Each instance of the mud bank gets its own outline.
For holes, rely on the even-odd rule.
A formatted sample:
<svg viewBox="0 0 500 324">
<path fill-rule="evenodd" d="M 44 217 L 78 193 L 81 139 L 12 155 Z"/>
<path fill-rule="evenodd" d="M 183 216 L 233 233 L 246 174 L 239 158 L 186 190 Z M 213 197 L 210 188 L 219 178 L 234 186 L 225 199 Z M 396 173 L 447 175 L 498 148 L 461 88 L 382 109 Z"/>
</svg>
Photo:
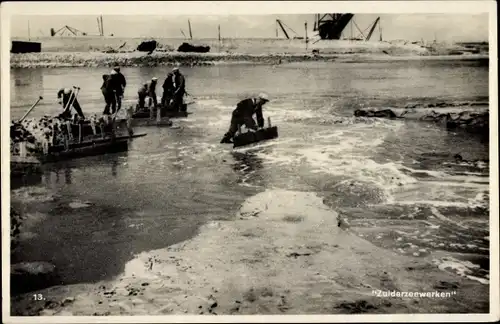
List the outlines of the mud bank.
<svg viewBox="0 0 500 324">
<path fill-rule="evenodd" d="M 209 46 L 213 52 L 244 53 L 248 54 L 301 53 L 318 49 L 322 53 L 335 53 L 339 54 L 346 53 L 388 53 L 392 55 L 405 54 L 428 55 L 448 55 L 454 53 L 487 53 L 489 49 L 487 43 L 479 44 L 456 44 L 445 42 L 438 43 L 434 42 L 425 44 L 400 40 L 388 41 L 318 40 L 320 39 L 310 38 L 307 48 L 304 39 L 264 38 L 224 38 L 220 40 L 215 38 L 194 38 L 188 42 L 198 46 Z M 79 37 L 36 37 L 29 40 L 40 42 L 42 46 L 42 52 L 80 52 L 103 51 L 135 51 L 141 42 L 155 40 L 161 50 L 172 52 L 187 40 L 180 38 L 145 37 L 132 38 L 116 37 L 95 37 L 91 36 Z M 29 41 L 21 37 L 12 40 Z"/>
<path fill-rule="evenodd" d="M 314 194 L 279 190 L 269 190 L 249 198 L 243 205 L 235 220 L 212 222 L 204 226 L 195 238 L 169 247 L 140 254 L 126 265 L 124 273 L 112 281 L 93 284 L 55 287 L 39 291 L 48 299 L 39 302 L 31 300 L 33 293 L 11 298 L 12 315 L 138 315 L 197 314 L 212 315 L 285 314 L 393 313 L 468 313 L 489 312 L 489 286 L 438 269 L 431 261 L 403 256 L 377 247 L 351 233 L 347 225 Z M 445 297 L 378 297 L 374 291 L 394 291 L 420 293 L 437 292 Z"/>
<path fill-rule="evenodd" d="M 399 55 L 353 53 L 355 54 L 320 54 L 304 53 L 286 54 L 282 53 L 266 54 L 216 53 L 190 53 L 168 52 L 156 52 L 150 55 L 140 52 L 114 53 L 88 52 L 47 52 L 45 53 L 11 54 L 11 68 L 64 67 L 109 67 L 116 64 L 126 67 L 139 67 L 172 66 L 176 65 L 189 66 L 224 64 L 263 64 L 274 65 L 295 62 L 328 61 L 351 62 L 355 63 L 364 62 L 383 62 L 399 60 L 488 60 L 488 55 L 461 55 L 439 56 Z"/>
<path fill-rule="evenodd" d="M 365 109 L 359 109 L 354 112 L 355 117 L 368 117 L 387 118 L 391 119 L 396 118 L 428 122 L 443 126 L 450 130 L 462 130 L 472 134 L 476 134 L 488 137 L 489 133 L 489 113 L 486 102 L 484 105 L 476 107 L 462 105 L 458 105 L 454 107 L 447 107 L 437 104 L 427 105 L 427 108 L 418 108 L 410 105 L 408 109 L 385 109 L 381 110 Z M 433 107 L 438 108 L 436 112 Z"/>
</svg>

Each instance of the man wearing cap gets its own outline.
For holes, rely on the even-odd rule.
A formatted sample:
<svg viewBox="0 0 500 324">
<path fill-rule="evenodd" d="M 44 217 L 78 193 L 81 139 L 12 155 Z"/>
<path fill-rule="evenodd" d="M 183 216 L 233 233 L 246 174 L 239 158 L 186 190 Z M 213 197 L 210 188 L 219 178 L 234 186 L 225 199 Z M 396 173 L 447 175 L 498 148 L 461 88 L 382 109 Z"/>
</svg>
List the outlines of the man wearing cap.
<svg viewBox="0 0 500 324">
<path fill-rule="evenodd" d="M 153 108 L 156 109 L 158 105 L 157 100 L 156 90 L 157 80 L 159 80 L 155 77 L 153 77 L 151 81 L 148 84 L 147 92 L 147 96 L 153 101 Z"/>
<path fill-rule="evenodd" d="M 116 95 L 117 109 L 120 110 L 121 106 L 122 99 L 124 94 L 124 90 L 126 86 L 126 80 L 124 76 L 120 71 L 120 66 L 119 68 L 118 66 L 113 68 L 112 77 L 114 79 L 113 83 Z M 113 109 L 113 113 L 115 112 Z"/>
<path fill-rule="evenodd" d="M 238 103 L 236 109 L 233 111 L 231 121 L 230 127 L 228 131 L 224 136 L 220 143 L 232 143 L 232 139 L 238 130 L 240 126 L 245 125 L 247 129 L 255 131 L 257 130 L 257 126 L 260 128 L 264 127 L 264 120 L 262 110 L 262 106 L 269 101 L 268 95 L 262 93 L 257 96 L 258 97 L 245 99 Z M 254 113 L 256 115 L 257 125 L 255 124 L 255 120 L 253 118 Z"/>
<path fill-rule="evenodd" d="M 85 117 L 80 106 L 78 101 L 73 92 L 72 89 L 68 88 L 62 88 L 58 91 L 57 96 L 58 100 L 61 105 L 62 102 L 63 108 L 66 108 L 68 104 L 68 102 L 72 101 L 72 105 L 75 110 L 79 116 L 83 119 L 85 119 Z M 64 110 L 60 115 L 60 117 L 65 118 L 71 118 L 71 107 L 68 107 L 68 109 Z M 61 103 L 61 99 L 62 97 L 62 101 Z"/>
<path fill-rule="evenodd" d="M 166 79 L 163 85 L 163 94 L 161 104 L 165 107 L 171 104 L 171 109 L 175 111 L 179 111 L 179 109 L 182 105 L 183 101 L 183 97 L 185 93 L 185 78 L 176 66 L 172 71 L 172 72 L 168 74 Z"/>
<path fill-rule="evenodd" d="M 113 69 L 110 73 L 105 79 L 103 74 L 103 84 L 101 88 L 102 90 L 104 87 L 103 94 L 105 96 L 106 106 L 103 114 L 107 115 L 115 113 L 118 100 L 119 100 L 119 94 L 121 90 L 120 79 L 117 72 Z M 111 107 L 111 112 L 110 110 Z"/>
</svg>

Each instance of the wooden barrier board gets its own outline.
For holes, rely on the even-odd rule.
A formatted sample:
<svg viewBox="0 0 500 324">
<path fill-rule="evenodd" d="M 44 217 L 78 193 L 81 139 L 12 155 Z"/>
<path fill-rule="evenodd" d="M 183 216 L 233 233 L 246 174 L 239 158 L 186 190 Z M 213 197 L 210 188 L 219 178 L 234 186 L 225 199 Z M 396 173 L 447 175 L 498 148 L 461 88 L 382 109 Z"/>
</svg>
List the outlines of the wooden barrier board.
<svg viewBox="0 0 500 324">
<path fill-rule="evenodd" d="M 41 156 L 40 159 L 42 163 L 55 162 L 64 160 L 84 157 L 91 156 L 101 155 L 111 153 L 123 152 L 128 150 L 128 139 L 117 140 L 111 141 L 94 143 L 93 145 L 88 145 L 84 146 L 74 147 L 68 150 L 53 151 L 46 155 Z"/>
<path fill-rule="evenodd" d="M 233 137 L 233 147 L 238 147 L 248 145 L 254 143 L 260 142 L 260 141 L 273 139 L 278 137 L 278 129 L 276 125 L 272 127 L 264 128 L 254 132 L 249 131 L 238 135 Z"/>
<path fill-rule="evenodd" d="M 30 156 L 20 157 L 22 156 L 11 155 L 11 168 L 15 168 L 17 170 L 27 168 L 31 165 L 39 163 L 55 162 L 64 160 L 89 156 L 102 155 L 108 153 L 114 153 L 126 151 L 128 150 L 128 140 L 134 138 L 146 136 L 146 133 L 129 136 L 118 136 L 113 138 L 109 137 L 103 138 L 96 137 L 96 138 L 79 142 L 68 142 L 67 146 L 65 145 L 55 145 L 50 147 L 48 153 L 36 157 Z"/>
<path fill-rule="evenodd" d="M 145 126 L 169 127 L 173 125 L 172 121 L 168 118 L 162 118 L 159 122 L 155 119 L 150 119 L 149 117 L 147 118 L 136 118 L 132 119 L 132 127 Z"/>
</svg>

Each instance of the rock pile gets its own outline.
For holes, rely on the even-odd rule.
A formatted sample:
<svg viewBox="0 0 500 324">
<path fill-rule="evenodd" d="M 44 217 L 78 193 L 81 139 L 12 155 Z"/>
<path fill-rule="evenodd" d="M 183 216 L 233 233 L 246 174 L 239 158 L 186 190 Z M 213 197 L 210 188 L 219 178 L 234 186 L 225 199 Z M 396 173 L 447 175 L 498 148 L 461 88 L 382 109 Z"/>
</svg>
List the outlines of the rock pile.
<svg viewBox="0 0 500 324">
<path fill-rule="evenodd" d="M 483 135 L 487 138 L 489 133 L 489 112 L 477 112 L 469 111 L 440 113 L 433 110 L 429 112 L 425 112 L 419 116 L 415 118 L 416 114 L 413 110 L 404 110 L 398 113 L 399 112 L 389 109 L 378 110 L 364 109 L 357 109 L 354 113 L 354 117 L 372 117 L 393 119 L 394 118 L 404 118 L 411 119 L 411 117 L 418 120 L 430 122 L 441 125 L 451 130 L 456 130 L 461 129 L 471 133 Z"/>
<path fill-rule="evenodd" d="M 178 47 L 177 51 L 180 52 L 189 52 L 202 53 L 206 53 L 210 51 L 210 46 L 200 46 L 194 45 L 187 43 L 184 42 Z"/>
<path fill-rule="evenodd" d="M 153 52 L 156 48 L 158 46 L 158 42 L 154 40 L 149 40 L 151 41 L 144 41 L 139 44 L 137 48 L 137 51 L 144 52 Z"/>
</svg>

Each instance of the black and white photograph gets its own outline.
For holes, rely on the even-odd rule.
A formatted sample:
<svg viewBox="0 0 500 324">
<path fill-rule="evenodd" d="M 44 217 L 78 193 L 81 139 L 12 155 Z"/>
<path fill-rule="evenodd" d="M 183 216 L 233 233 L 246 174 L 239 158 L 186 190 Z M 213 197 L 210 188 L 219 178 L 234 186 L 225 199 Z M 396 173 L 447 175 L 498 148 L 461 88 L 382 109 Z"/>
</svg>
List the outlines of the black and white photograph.
<svg viewBox="0 0 500 324">
<path fill-rule="evenodd" d="M 2 241 L 2 310 L 4 323 L 109 322 L 234 322 L 464 321 L 499 321 L 498 188 L 497 10 L 495 1 L 224 1 L 22 2 L 1 3 Z"/>
</svg>

